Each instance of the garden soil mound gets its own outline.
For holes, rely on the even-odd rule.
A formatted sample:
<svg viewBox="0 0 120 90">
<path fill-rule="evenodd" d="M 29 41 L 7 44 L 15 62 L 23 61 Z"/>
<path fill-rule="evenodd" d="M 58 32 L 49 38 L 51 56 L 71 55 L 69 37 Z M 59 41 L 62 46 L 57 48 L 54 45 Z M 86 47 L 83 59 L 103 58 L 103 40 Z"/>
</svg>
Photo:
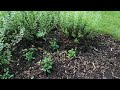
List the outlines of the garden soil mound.
<svg viewBox="0 0 120 90">
<path fill-rule="evenodd" d="M 56 31 L 53 31 L 47 36 L 47 40 L 46 41 L 42 40 L 35 40 L 34 42 L 30 42 L 23 40 L 19 43 L 15 47 L 13 54 L 16 61 L 11 62 L 10 69 L 14 74 L 14 77 L 11 79 L 120 79 L 120 41 L 113 40 L 111 37 L 106 35 L 107 36 L 101 35 L 96 37 L 90 40 L 88 40 L 92 48 L 91 48 L 84 52 L 81 48 L 84 43 L 82 45 L 82 41 L 80 45 L 74 45 L 74 43 L 69 39 L 64 36 L 60 32 Z M 41 70 L 41 66 L 36 63 L 41 60 L 42 60 L 45 55 L 43 55 L 43 52 L 46 51 L 52 56 L 52 59 L 54 63 L 52 71 L 50 74 L 46 74 L 42 71 Z M 34 47 L 39 47 L 39 50 L 35 60 L 31 63 L 25 60 L 21 57 L 20 52 L 23 48 L 27 48 L 31 46 L 32 45 L 36 46 Z M 52 36 L 57 38 L 58 42 L 59 40 L 60 49 L 59 47 L 59 52 L 54 52 L 50 51 L 48 43 L 49 39 L 53 37 Z M 67 55 L 67 50 L 75 47 L 78 49 L 76 58 L 72 58 L 70 59 L 66 57 Z M 97 42 L 99 42 L 98 44 L 94 44 Z M 56 35 L 58 36 L 53 36 Z"/>
</svg>

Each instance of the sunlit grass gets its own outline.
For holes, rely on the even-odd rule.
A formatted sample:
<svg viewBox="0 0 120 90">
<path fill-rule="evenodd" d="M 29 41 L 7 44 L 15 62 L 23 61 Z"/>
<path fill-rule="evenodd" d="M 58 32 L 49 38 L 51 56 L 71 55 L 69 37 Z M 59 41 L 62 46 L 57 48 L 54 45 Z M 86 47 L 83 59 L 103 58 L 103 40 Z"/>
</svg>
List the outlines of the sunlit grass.
<svg viewBox="0 0 120 90">
<path fill-rule="evenodd" d="M 102 17 L 100 22 L 99 29 L 102 33 L 109 34 L 116 38 L 120 39 L 120 11 L 102 11 L 101 13 L 101 17 Z"/>
</svg>

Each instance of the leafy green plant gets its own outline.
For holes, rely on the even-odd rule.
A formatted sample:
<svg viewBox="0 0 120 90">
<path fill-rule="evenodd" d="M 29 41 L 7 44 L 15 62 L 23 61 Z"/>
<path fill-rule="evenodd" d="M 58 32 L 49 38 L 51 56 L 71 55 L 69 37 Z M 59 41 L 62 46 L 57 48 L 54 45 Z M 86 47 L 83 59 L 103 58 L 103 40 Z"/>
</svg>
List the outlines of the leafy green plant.
<svg viewBox="0 0 120 90">
<path fill-rule="evenodd" d="M 73 48 L 70 50 L 68 50 L 67 57 L 70 58 L 76 57 L 76 52 Z"/>
<path fill-rule="evenodd" d="M 86 35 L 88 35 L 88 33 L 93 32 L 97 29 L 98 29 L 99 22 L 101 17 L 101 13 L 100 12 L 88 11 L 61 11 L 59 15 L 61 16 L 59 16 L 59 20 L 60 30 L 65 34 L 67 34 L 65 35 L 71 38 L 80 38 Z"/>
<path fill-rule="evenodd" d="M 50 46 L 50 48 L 54 51 L 58 49 L 59 47 L 59 45 L 57 45 L 57 42 L 55 38 L 53 39 L 50 41 L 49 40 Z"/>
<path fill-rule="evenodd" d="M 4 41 L 11 44 L 13 46 L 17 43 L 22 40 L 24 33 L 25 29 L 23 25 L 22 24 L 23 18 L 22 17 L 22 13 L 18 11 L 19 12 L 14 11 L 10 11 L 8 12 L 3 12 L 5 13 L 2 20 L 3 22 L 3 29 L 5 32 L 4 37 Z"/>
<path fill-rule="evenodd" d="M 10 50 L 8 48 L 7 50 L 0 52 L 0 64 L 1 66 L 4 65 L 2 66 L 10 64 L 10 62 L 12 55 Z"/>
<path fill-rule="evenodd" d="M 38 27 L 38 32 L 36 34 L 37 37 L 40 38 L 44 36 L 50 32 L 50 30 L 52 30 L 56 25 L 55 24 L 55 20 L 54 19 L 57 15 L 57 13 L 52 11 L 40 11 L 42 12 L 37 12 L 38 15 L 36 15 Z"/>
<path fill-rule="evenodd" d="M 44 37 L 46 33 L 44 32 L 38 31 L 36 35 L 38 38 L 43 37 Z"/>
<path fill-rule="evenodd" d="M 4 73 L 2 74 L 0 74 L 0 79 L 11 79 L 14 75 L 9 72 L 9 68 L 4 68 Z"/>
<path fill-rule="evenodd" d="M 75 38 L 74 41 L 74 43 L 78 44 L 79 43 L 79 39 L 77 38 Z"/>
<path fill-rule="evenodd" d="M 46 73 L 51 73 L 51 70 L 53 66 L 53 61 L 50 59 L 52 58 L 46 57 L 40 62 L 38 63 L 41 65 L 42 69 L 40 69 Z"/>
<path fill-rule="evenodd" d="M 23 55 L 25 58 L 27 60 L 31 62 L 31 61 L 36 58 L 34 56 L 36 48 L 30 48 L 28 49 L 24 49 L 23 51 Z"/>
<path fill-rule="evenodd" d="M 36 58 L 33 57 L 33 52 L 28 51 L 25 55 L 24 55 L 26 60 L 30 61 Z"/>
</svg>

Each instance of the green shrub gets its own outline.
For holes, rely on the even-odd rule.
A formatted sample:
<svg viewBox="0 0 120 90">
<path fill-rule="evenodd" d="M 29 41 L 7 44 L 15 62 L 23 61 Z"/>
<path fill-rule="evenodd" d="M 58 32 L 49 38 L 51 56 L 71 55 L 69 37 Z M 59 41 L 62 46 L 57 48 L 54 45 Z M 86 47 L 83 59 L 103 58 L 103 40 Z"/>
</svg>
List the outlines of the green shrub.
<svg viewBox="0 0 120 90">
<path fill-rule="evenodd" d="M 52 58 L 46 57 L 40 62 L 38 63 L 41 65 L 42 69 L 40 69 L 46 73 L 51 73 L 51 70 L 53 66 L 53 61 L 50 59 Z"/>
<path fill-rule="evenodd" d="M 75 44 L 78 44 L 79 43 L 79 39 L 77 38 L 75 38 L 74 41 Z"/>
<path fill-rule="evenodd" d="M 59 45 L 57 45 L 57 42 L 55 38 L 53 39 L 50 41 L 49 40 L 50 46 L 50 48 L 54 51 L 58 49 L 59 47 Z"/>
<path fill-rule="evenodd" d="M 22 24 L 22 20 L 23 20 L 21 12 L 17 11 L 10 11 L 8 12 L 4 12 L 6 13 L 3 17 L 3 28 L 5 32 L 4 39 L 5 42 L 11 44 L 13 46 L 21 40 L 22 40 L 24 33 L 25 29 Z"/>
<path fill-rule="evenodd" d="M 7 50 L 3 52 L 0 52 L 0 66 L 7 65 L 5 64 L 10 64 L 11 57 L 12 55 L 11 56 L 11 51 Z"/>
<path fill-rule="evenodd" d="M 10 64 L 10 62 L 12 58 L 12 53 L 11 49 L 10 44 L 6 43 L 4 43 L 4 47 L 2 51 L 0 51 L 0 66 L 2 66 Z"/>
<path fill-rule="evenodd" d="M 1 12 L 1 17 L 0 19 L 2 20 L 1 23 L 3 27 L 2 27 L 5 31 L 5 38 L 7 35 L 6 42 L 10 43 L 14 43 L 15 44 L 19 42 L 22 38 L 25 38 L 29 40 L 33 40 L 36 34 L 37 34 L 38 37 L 41 37 L 41 35 L 37 33 L 45 33 L 43 34 L 42 35 L 42 37 L 43 36 L 48 33 L 51 29 L 55 27 L 54 22 L 54 17 L 56 14 L 52 11 L 8 11 L 4 12 Z"/>
<path fill-rule="evenodd" d="M 53 19 L 57 16 L 57 12 L 49 11 L 40 11 L 42 12 L 38 12 L 37 18 L 38 24 L 38 30 L 37 37 L 42 37 L 48 33 L 51 32 L 49 31 L 56 27 L 55 22 L 56 20 Z"/>
<path fill-rule="evenodd" d="M 4 73 L 2 74 L 0 74 L 0 79 L 11 79 L 14 75 L 9 72 L 9 68 L 4 68 Z"/>
<path fill-rule="evenodd" d="M 22 50 L 23 54 L 23 57 L 25 57 L 25 59 L 31 62 L 34 58 L 35 59 L 34 55 L 35 55 L 36 48 L 28 48 L 30 49 L 26 49 Z"/>
<path fill-rule="evenodd" d="M 60 22 L 59 23 L 61 31 L 63 31 L 66 35 L 70 37 L 79 38 L 84 36 L 88 34 L 86 33 L 94 32 L 94 30 L 96 30 L 98 26 L 99 22 L 101 18 L 101 14 L 100 12 L 88 11 L 61 11 L 60 14 L 60 20 L 59 18 Z"/>
<path fill-rule="evenodd" d="M 70 50 L 68 50 L 67 57 L 70 58 L 76 57 L 76 52 L 73 48 Z"/>
</svg>

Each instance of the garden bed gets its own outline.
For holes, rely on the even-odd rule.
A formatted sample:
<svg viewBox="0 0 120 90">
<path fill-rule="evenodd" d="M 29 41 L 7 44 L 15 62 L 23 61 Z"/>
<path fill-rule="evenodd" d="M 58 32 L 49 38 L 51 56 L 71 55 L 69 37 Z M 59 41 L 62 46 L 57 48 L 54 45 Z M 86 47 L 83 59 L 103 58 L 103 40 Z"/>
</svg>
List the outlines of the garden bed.
<svg viewBox="0 0 120 90">
<path fill-rule="evenodd" d="M 23 39 L 14 47 L 13 54 L 15 60 L 11 62 L 10 66 L 10 73 L 11 71 L 14 75 L 15 76 L 11 78 L 14 79 L 120 79 L 120 41 L 113 40 L 110 36 L 106 35 L 100 35 L 90 39 L 86 41 L 89 42 L 89 46 L 91 46 L 86 50 L 85 51 L 83 47 L 85 43 L 85 42 L 82 41 L 82 38 L 80 44 L 75 44 L 71 38 L 68 38 L 58 30 L 54 30 L 50 32 L 47 37 L 46 40 L 36 39 L 32 42 Z M 41 65 L 38 65 L 38 62 L 42 60 L 46 55 L 42 53 L 46 52 L 50 55 L 51 55 L 53 62 L 53 68 L 50 74 L 48 74 L 44 73 L 41 69 Z M 23 58 L 22 57 L 20 53 L 21 50 L 25 48 L 30 48 L 28 47 L 33 47 L 38 48 L 36 56 L 36 59 L 31 62 L 31 63 Z M 59 47 L 58 51 L 53 52 L 49 47 L 49 45 L 48 41 L 52 39 L 54 37 L 58 41 Z M 71 49 L 72 48 L 76 48 L 77 50 L 77 56 L 73 58 L 67 58 L 67 51 Z"/>
<path fill-rule="evenodd" d="M 110 12 L 106 11 L 1 11 L 0 14 L 0 79 L 119 79 L 120 77 L 119 69 L 120 65 L 119 61 L 120 59 L 120 25 L 119 21 L 120 17 L 120 12 L 114 11 Z"/>
</svg>

